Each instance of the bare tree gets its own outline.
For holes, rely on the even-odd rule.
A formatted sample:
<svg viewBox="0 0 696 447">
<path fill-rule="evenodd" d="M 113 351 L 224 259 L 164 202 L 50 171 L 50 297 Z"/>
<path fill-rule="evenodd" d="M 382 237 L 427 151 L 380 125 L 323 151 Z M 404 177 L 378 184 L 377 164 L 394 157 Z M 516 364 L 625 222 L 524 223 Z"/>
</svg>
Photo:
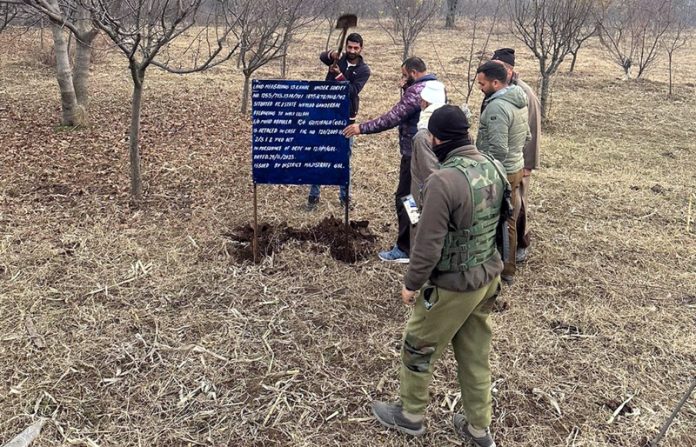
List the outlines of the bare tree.
<svg viewBox="0 0 696 447">
<path fill-rule="evenodd" d="M 388 33 L 395 45 L 402 44 L 403 46 L 402 61 L 410 56 L 413 47 L 419 35 L 431 20 L 441 9 L 442 5 L 441 0 L 384 0 L 385 14 L 392 22 L 385 23 L 383 19 L 379 20 L 380 26 Z"/>
<path fill-rule="evenodd" d="M 670 5 L 672 0 L 614 0 L 605 4 L 597 13 L 598 33 L 601 42 L 612 58 L 614 62 L 621 66 L 624 72 L 625 79 L 630 79 L 632 75 L 632 69 L 637 66 L 638 72 L 635 78 L 641 78 L 649 67 L 654 63 L 661 43 L 671 26 L 672 17 L 669 13 Z"/>
<path fill-rule="evenodd" d="M 236 21 L 232 31 L 239 41 L 239 61 L 244 77 L 244 82 L 241 109 L 242 114 L 247 114 L 250 94 L 251 77 L 257 70 L 272 61 L 282 58 L 292 37 L 301 28 L 315 20 L 316 15 L 305 16 L 303 12 L 307 13 L 309 0 L 229 0 L 230 16 Z"/>
<path fill-rule="evenodd" d="M 230 45 L 228 41 L 232 25 L 222 3 L 209 3 L 203 8 L 203 0 L 142 0 L 107 2 L 103 0 L 83 0 L 85 7 L 90 11 L 92 20 L 113 42 L 127 58 L 133 85 L 129 142 L 129 150 L 131 177 L 131 192 L 134 199 L 139 200 L 142 196 L 139 141 L 140 117 L 146 70 L 152 65 L 173 73 L 182 74 L 205 70 L 229 59 L 237 49 L 238 44 Z M 171 46 L 178 41 L 184 41 L 184 50 L 178 51 Z"/>
<path fill-rule="evenodd" d="M 465 0 L 464 5 L 464 16 L 467 22 L 466 29 L 471 30 L 467 61 L 467 87 L 466 102 L 468 103 L 474 87 L 475 81 L 475 70 L 483 61 L 486 55 L 488 45 L 494 28 L 497 23 L 501 4 L 500 0 Z M 494 7 L 488 26 L 483 45 L 478 46 L 477 41 L 480 36 L 481 28 L 484 24 L 482 20 L 484 17 L 489 16 L 491 7 Z"/>
<path fill-rule="evenodd" d="M 541 78 L 540 95 L 542 114 L 542 119 L 548 120 L 550 108 L 551 82 L 559 67 L 566 57 L 571 51 L 576 40 L 591 18 L 590 12 L 593 0 L 508 0 L 509 11 L 513 34 L 530 49 L 538 61 Z"/>
<path fill-rule="evenodd" d="M 459 0 L 447 0 L 446 4 L 445 27 L 448 28 L 454 28 L 455 26 L 456 19 Z"/>
<path fill-rule="evenodd" d="M 571 49 L 570 53 L 572 56 L 569 72 L 573 73 L 576 65 L 578 53 L 581 48 L 586 42 L 588 40 L 596 34 L 597 27 L 596 22 L 592 21 L 588 21 L 588 22 L 581 32 L 574 38 L 574 42 Z"/>
<path fill-rule="evenodd" d="M 669 91 L 668 95 L 672 98 L 673 92 L 673 56 L 675 52 L 686 46 L 690 38 L 690 22 L 696 16 L 687 1 L 676 0 L 671 2 L 669 10 L 670 18 L 668 19 L 670 26 L 663 41 L 663 45 L 668 55 L 669 87 Z"/>
<path fill-rule="evenodd" d="M 19 10 L 16 4 L 0 3 L 0 32 L 2 32 L 14 19 L 18 14 Z"/>
<path fill-rule="evenodd" d="M 61 124 L 71 126 L 85 124 L 87 117 L 87 108 L 89 100 L 89 68 L 91 63 L 93 42 L 98 33 L 98 29 L 93 26 L 88 12 L 85 8 L 74 0 L 21 0 L 22 4 L 30 10 L 35 11 L 49 20 L 54 42 L 54 50 L 56 58 L 56 74 L 60 90 L 62 115 Z M 69 47 L 69 41 L 65 34 L 66 30 L 76 41 L 75 60 L 71 63 Z"/>
</svg>

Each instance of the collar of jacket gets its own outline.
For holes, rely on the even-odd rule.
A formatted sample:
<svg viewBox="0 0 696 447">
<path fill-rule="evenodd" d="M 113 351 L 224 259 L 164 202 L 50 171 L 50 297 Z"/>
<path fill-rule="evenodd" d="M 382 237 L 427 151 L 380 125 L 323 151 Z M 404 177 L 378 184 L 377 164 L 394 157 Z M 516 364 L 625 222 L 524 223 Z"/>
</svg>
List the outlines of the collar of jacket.
<svg viewBox="0 0 696 447">
<path fill-rule="evenodd" d="M 428 74 L 416 80 L 415 81 L 412 85 L 418 84 L 419 83 L 426 82 L 432 80 L 437 80 L 436 76 L 433 74 Z"/>
<path fill-rule="evenodd" d="M 406 86 L 403 87 L 403 91 L 404 93 L 408 91 L 408 90 L 421 83 L 423 83 L 432 80 L 437 80 L 436 76 L 432 74 L 428 74 L 414 81 L 414 83 L 410 85 Z"/>
<path fill-rule="evenodd" d="M 490 96 L 490 100 L 492 100 L 505 94 L 510 90 L 511 86 L 509 85 L 497 91 Z"/>
<path fill-rule="evenodd" d="M 486 98 L 485 98 L 483 104 L 482 102 L 482 106 L 481 111 L 483 111 L 487 105 L 495 99 L 502 96 L 510 90 L 511 86 L 512 85 L 509 85 L 495 92 Z"/>
<path fill-rule="evenodd" d="M 452 150 L 447 156 L 445 161 L 446 161 L 454 157 L 466 157 L 471 158 L 477 156 L 481 156 L 481 153 L 477 150 L 476 146 L 472 142 L 472 144 L 460 147 Z"/>
<path fill-rule="evenodd" d="M 364 64 L 364 61 L 362 55 L 359 55 L 358 58 L 357 62 L 354 64 L 356 67 L 360 66 Z M 346 66 L 350 63 L 347 58 L 347 55 L 344 53 L 340 60 L 346 63 Z"/>
</svg>

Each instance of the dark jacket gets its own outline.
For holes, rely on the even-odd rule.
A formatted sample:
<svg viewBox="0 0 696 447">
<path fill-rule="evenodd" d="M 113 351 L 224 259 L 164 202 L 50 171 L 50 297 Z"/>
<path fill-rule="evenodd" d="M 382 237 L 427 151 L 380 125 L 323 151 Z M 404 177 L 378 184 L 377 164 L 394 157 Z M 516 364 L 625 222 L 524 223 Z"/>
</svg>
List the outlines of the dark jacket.
<svg viewBox="0 0 696 447">
<path fill-rule="evenodd" d="M 437 80 L 435 75 L 430 74 L 422 77 L 406 88 L 399 102 L 393 106 L 391 110 L 379 117 L 361 124 L 360 125 L 360 130 L 362 134 L 378 133 L 392 128 L 399 125 L 399 137 L 400 151 L 403 156 L 410 157 L 412 152 L 412 140 L 417 132 L 417 125 L 420 114 L 420 94 L 424 87 L 426 81 Z"/>
<path fill-rule="evenodd" d="M 338 66 L 346 81 L 349 81 L 350 93 L 350 119 L 354 120 L 359 110 L 359 102 L 360 104 L 359 94 L 370 77 L 371 72 L 369 67 L 360 55 L 354 67 L 348 67 L 348 63 L 345 53 L 338 61 Z M 333 61 L 330 57 L 330 51 L 320 53 L 320 59 L 324 64 L 328 66 L 332 65 Z M 325 81 L 334 81 L 337 75 L 328 70 Z"/>
<path fill-rule="evenodd" d="M 488 261 L 465 272 L 439 272 L 436 267 L 441 257 L 445 238 L 450 228 L 463 229 L 471 227 L 473 217 L 470 192 L 466 177 L 455 168 L 437 169 L 427 178 L 423 193 L 423 209 L 416 228 L 416 238 L 412 243 L 409 266 L 404 279 L 404 286 L 410 290 L 419 290 L 428 280 L 435 285 L 447 290 L 462 292 L 477 290 L 492 281 L 503 270 L 503 264 L 497 251 Z M 451 152 L 446 159 L 456 156 L 463 156 L 476 160 L 485 160 L 482 154 L 477 151 L 474 145 L 459 147 Z M 489 206 L 500 206 L 503 192 L 503 179 L 498 187 L 494 189 L 486 200 Z"/>
</svg>

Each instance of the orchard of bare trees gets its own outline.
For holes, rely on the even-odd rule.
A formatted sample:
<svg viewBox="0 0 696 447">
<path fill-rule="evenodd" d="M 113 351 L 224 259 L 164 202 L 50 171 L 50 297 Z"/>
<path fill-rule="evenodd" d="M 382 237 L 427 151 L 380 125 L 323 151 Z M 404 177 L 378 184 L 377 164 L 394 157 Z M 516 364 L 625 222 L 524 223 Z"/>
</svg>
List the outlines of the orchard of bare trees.
<svg viewBox="0 0 696 447">
<path fill-rule="evenodd" d="M 490 434 L 500 446 L 696 446 L 696 332 L 696 183 L 696 141 L 693 137 L 696 84 L 690 71 L 696 60 L 696 0 L 0 0 L 0 446 L 349 446 L 460 445 L 451 421 L 467 397 L 458 391 L 457 354 L 439 356 L 424 418 L 427 432 L 413 442 L 377 423 L 369 406 L 376 400 L 393 401 L 399 391 L 405 317 L 416 309 L 404 302 L 404 291 L 431 315 L 448 313 L 451 296 L 428 286 L 415 296 L 403 281 L 419 262 L 417 230 L 408 255 L 383 263 L 377 255 L 414 226 L 396 224 L 404 177 L 421 160 L 437 168 L 436 158 L 456 145 L 485 141 L 481 126 L 498 101 L 514 100 L 517 116 L 532 116 L 518 174 L 526 196 L 518 234 L 526 240 L 518 275 L 477 306 L 491 335 L 490 384 L 479 382 L 492 399 Z M 346 189 L 324 183 L 315 203 L 308 184 L 265 183 L 254 174 L 260 164 L 282 173 L 301 165 L 340 165 Z M 430 155 L 427 119 L 444 102 L 458 106 L 441 109 L 459 120 L 432 120 L 450 132 Z M 484 179 L 441 215 L 475 197 L 477 217 L 499 188 Z M 483 247 L 467 231 L 451 233 L 449 251 L 462 261 L 465 252 Z M 497 100 L 476 71 L 491 58 L 500 94 Z M 412 178 L 408 190 L 423 199 L 441 185 Z M 335 163 L 298 160 L 295 154 L 316 158 L 339 155 Z M 473 231 L 492 243 L 492 225 Z M 309 180 L 330 183 L 323 167 Z M 523 91 L 536 93 L 525 113 Z M 424 362 L 432 347 L 413 349 Z M 369 133 L 397 120 L 405 125 Z M 322 138 L 294 139 L 306 130 Z M 337 26 L 341 17 L 351 18 L 349 29 Z M 421 232 L 444 235 L 443 225 Z M 413 110 L 432 101 L 417 120 Z M 351 85 L 329 85 L 334 75 Z M 362 132 L 346 141 L 346 128 Z M 416 141 L 403 135 L 418 128 Z M 487 271 L 497 262 L 473 267 Z M 514 134 L 526 138 L 524 124 Z"/>
<path fill-rule="evenodd" d="M 0 31 L 12 26 L 30 31 L 47 24 L 52 35 L 56 78 L 59 89 L 61 112 L 60 122 L 64 127 L 89 124 L 90 71 L 97 36 L 108 42 L 109 51 L 119 51 L 127 61 L 132 82 L 131 122 L 128 142 L 131 164 L 131 191 L 136 200 L 142 196 L 139 142 L 140 116 L 146 72 L 151 67 L 180 75 L 203 71 L 224 63 L 235 64 L 244 74 L 243 94 L 239 107 L 242 114 L 248 114 L 250 80 L 259 69 L 275 61 L 281 61 L 280 77 L 284 77 L 287 70 L 286 56 L 291 45 L 301 45 L 307 29 L 318 26 L 328 28 L 327 48 L 334 45 L 333 23 L 340 13 L 356 11 L 368 17 L 374 17 L 404 58 L 416 54 L 433 61 L 433 53 L 425 43 L 430 29 L 447 28 L 460 44 L 459 50 L 466 63 L 466 72 L 447 76 L 465 92 L 467 102 L 474 88 L 474 74 L 477 66 L 490 55 L 489 41 L 492 33 L 508 29 L 538 62 L 538 89 L 544 120 L 550 119 L 553 80 L 564 64 L 573 72 L 582 47 L 593 37 L 603 46 L 607 58 L 613 61 L 626 79 L 643 78 L 658 58 L 667 56 L 669 63 L 669 81 L 668 95 L 672 96 L 672 64 L 693 35 L 694 7 L 692 0 L 609 0 L 605 2 L 586 0 L 384 0 L 377 2 L 354 0 L 339 3 L 323 0 L 291 0 L 225 1 L 193 0 L 174 2 L 163 0 L 140 0 L 129 2 L 86 0 L 0 0 Z"/>
</svg>

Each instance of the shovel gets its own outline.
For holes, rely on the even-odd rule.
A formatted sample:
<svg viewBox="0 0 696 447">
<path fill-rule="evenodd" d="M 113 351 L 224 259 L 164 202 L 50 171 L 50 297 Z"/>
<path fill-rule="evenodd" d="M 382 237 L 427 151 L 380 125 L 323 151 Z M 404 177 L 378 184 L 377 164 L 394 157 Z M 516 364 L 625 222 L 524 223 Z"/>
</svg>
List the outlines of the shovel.
<svg viewBox="0 0 696 447">
<path fill-rule="evenodd" d="M 343 49 L 348 29 L 357 26 L 357 16 L 353 14 L 345 14 L 340 16 L 337 20 L 335 28 L 342 30 L 338 49 L 338 53 L 339 59 Z M 337 61 L 333 61 L 332 67 L 337 67 Z"/>
</svg>

